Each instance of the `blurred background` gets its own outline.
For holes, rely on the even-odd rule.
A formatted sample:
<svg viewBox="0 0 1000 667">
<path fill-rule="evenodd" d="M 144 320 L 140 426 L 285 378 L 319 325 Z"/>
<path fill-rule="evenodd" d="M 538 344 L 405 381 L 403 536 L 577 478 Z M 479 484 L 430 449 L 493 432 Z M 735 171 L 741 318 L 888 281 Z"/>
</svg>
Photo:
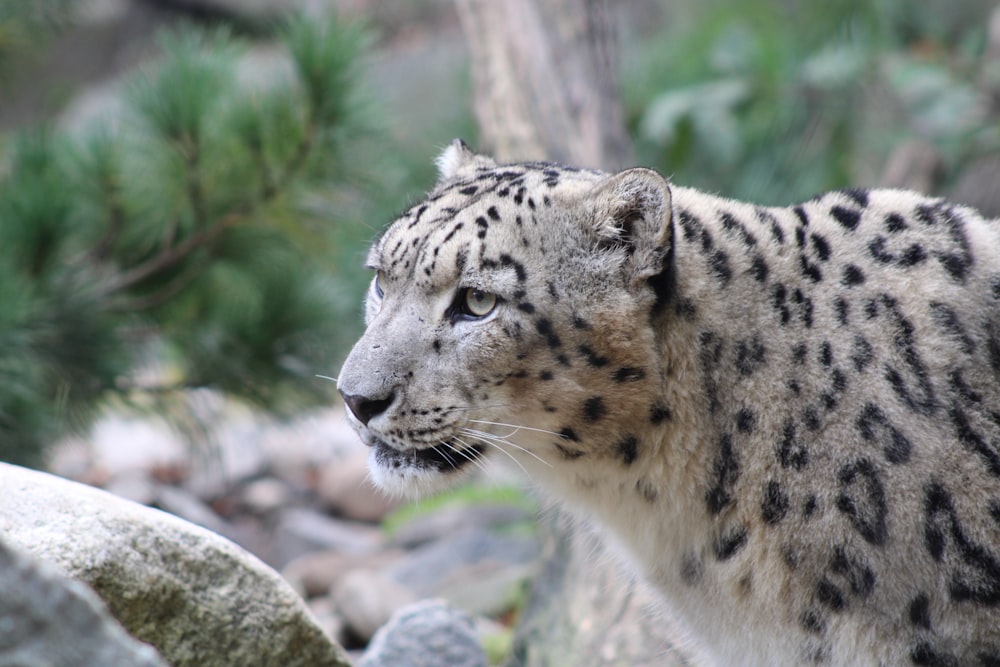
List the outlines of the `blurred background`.
<svg viewBox="0 0 1000 667">
<path fill-rule="evenodd" d="M 434 183 L 433 157 L 455 136 L 490 152 L 492 138 L 479 132 L 469 45 L 483 38 L 450 0 L 0 0 L 0 460 L 52 470 L 183 516 L 232 538 L 287 574 L 343 644 L 360 649 L 395 606 L 420 596 L 444 596 L 483 619 L 493 660 L 501 665 L 510 649 L 510 629 L 538 563 L 539 547 L 532 528 L 536 502 L 515 483 L 472 487 L 404 509 L 374 492 L 365 478 L 364 451 L 344 423 L 332 379 L 361 327 L 361 298 L 370 276 L 361 268 L 367 243 Z M 679 183 L 765 204 L 788 204 L 830 188 L 891 185 L 942 194 L 1000 217 L 1000 12 L 987 0 L 829 0 L 635 0 L 607 5 L 616 95 L 621 104 L 631 163 L 653 167 Z"/>
</svg>

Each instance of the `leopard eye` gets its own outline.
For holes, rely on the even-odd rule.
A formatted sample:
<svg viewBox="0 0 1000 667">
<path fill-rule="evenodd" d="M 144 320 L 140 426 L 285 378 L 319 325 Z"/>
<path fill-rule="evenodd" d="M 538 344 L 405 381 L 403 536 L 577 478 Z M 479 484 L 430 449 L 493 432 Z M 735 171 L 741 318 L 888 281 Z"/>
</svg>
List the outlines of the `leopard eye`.
<svg viewBox="0 0 1000 667">
<path fill-rule="evenodd" d="M 384 295 L 384 275 L 383 271 L 379 270 L 376 273 L 373 283 L 374 290 L 377 296 L 381 299 Z"/>
<path fill-rule="evenodd" d="M 474 288 L 467 288 L 464 292 L 463 301 L 464 309 L 468 315 L 479 318 L 484 317 L 490 313 L 495 307 L 497 303 L 497 296 Z"/>
</svg>

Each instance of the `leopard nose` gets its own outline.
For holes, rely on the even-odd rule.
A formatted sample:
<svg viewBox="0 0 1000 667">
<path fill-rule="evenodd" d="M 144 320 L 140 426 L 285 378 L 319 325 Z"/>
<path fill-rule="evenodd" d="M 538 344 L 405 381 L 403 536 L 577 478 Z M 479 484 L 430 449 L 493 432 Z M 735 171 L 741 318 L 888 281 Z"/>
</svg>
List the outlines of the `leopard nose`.
<svg viewBox="0 0 1000 667">
<path fill-rule="evenodd" d="M 340 392 L 345 403 L 357 419 L 363 424 L 367 426 L 371 419 L 383 413 L 390 406 L 395 396 L 393 392 L 383 398 L 374 398 L 363 396 L 347 394 Z"/>
</svg>

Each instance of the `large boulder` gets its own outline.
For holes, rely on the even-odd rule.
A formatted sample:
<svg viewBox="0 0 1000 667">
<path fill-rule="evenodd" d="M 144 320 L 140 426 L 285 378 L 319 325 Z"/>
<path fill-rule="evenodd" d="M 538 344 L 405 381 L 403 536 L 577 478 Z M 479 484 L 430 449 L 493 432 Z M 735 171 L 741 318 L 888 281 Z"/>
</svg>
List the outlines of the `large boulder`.
<svg viewBox="0 0 1000 667">
<path fill-rule="evenodd" d="M 319 627 L 301 599 L 279 575 L 250 554 L 216 534 L 165 513 L 127 501 L 100 490 L 43 473 L 0 463 L 0 535 L 4 540 L 93 588 L 106 604 L 115 618 L 135 637 L 156 647 L 173 667 L 256 666 L 350 667 L 344 652 Z"/>
<path fill-rule="evenodd" d="M 60 667 L 91 667 L 95 665 L 114 665 L 122 667 L 168 667 L 153 648 L 129 636 L 121 625 L 112 618 L 96 594 L 80 582 L 67 578 L 50 566 L 36 561 L 0 540 L 0 661 L 0 667 L 22 667 L 32 665 L 56 665 Z"/>
</svg>

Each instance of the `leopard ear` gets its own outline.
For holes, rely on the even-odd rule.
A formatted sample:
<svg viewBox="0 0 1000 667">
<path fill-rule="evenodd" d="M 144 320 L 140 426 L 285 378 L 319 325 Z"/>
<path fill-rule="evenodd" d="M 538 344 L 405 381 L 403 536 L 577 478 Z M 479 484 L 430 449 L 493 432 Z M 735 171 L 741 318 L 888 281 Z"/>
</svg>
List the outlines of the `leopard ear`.
<svg viewBox="0 0 1000 667">
<path fill-rule="evenodd" d="M 609 249 L 624 249 L 626 257 L 625 266 L 632 284 L 651 279 L 663 271 L 663 264 L 672 243 L 672 203 L 670 186 L 664 178 L 651 169 L 635 168 L 620 172 L 607 178 L 596 185 L 589 195 L 593 213 L 592 224 L 600 246 Z"/>
<path fill-rule="evenodd" d="M 457 138 L 439 155 L 435 162 L 439 173 L 439 183 L 453 178 L 465 171 L 470 171 L 477 168 L 492 168 L 497 165 L 491 157 L 475 154 L 462 139 Z"/>
</svg>

